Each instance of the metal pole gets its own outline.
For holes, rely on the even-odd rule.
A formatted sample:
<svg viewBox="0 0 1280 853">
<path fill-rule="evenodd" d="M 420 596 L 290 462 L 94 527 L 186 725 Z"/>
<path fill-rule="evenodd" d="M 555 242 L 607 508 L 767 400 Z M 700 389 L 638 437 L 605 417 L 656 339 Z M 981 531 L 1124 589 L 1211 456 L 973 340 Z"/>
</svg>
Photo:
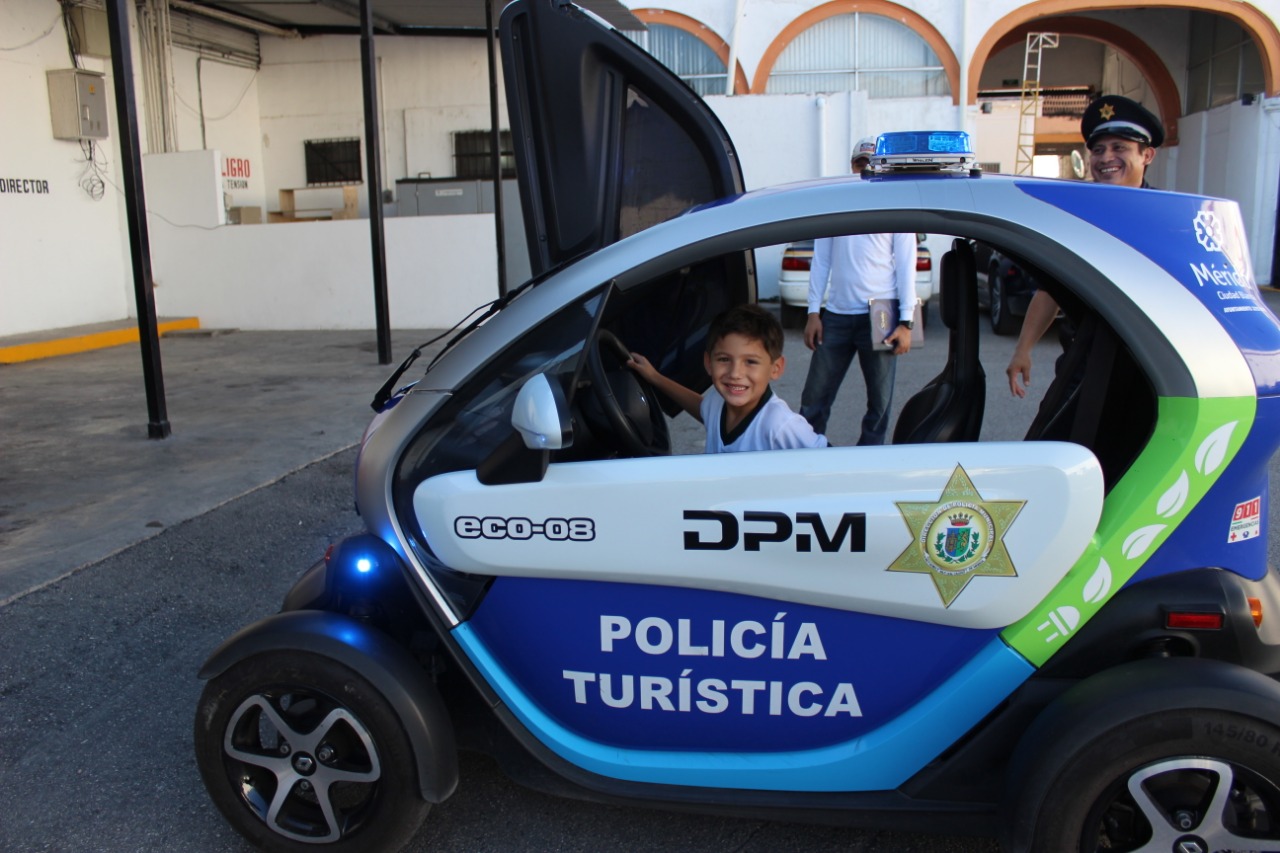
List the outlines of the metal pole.
<svg viewBox="0 0 1280 853">
<path fill-rule="evenodd" d="M 503 183 L 501 171 L 501 147 L 496 70 L 496 46 L 497 34 L 493 19 L 493 0 L 485 0 L 488 60 L 491 131 L 491 163 L 493 179 L 495 230 L 499 295 L 505 296 L 508 290 L 506 269 L 503 194 Z"/>
<path fill-rule="evenodd" d="M 744 10 L 745 0 L 736 0 L 728 54 L 726 63 L 727 71 L 726 85 L 724 95 L 729 96 L 735 95 L 736 74 L 738 43 L 740 35 L 740 26 Z"/>
<path fill-rule="evenodd" d="M 130 245 L 135 297 L 148 412 L 148 438 L 162 439 L 171 434 L 171 427 L 167 415 L 154 297 L 148 232 L 145 214 L 145 201 L 133 79 L 133 65 L 129 38 L 127 0 L 106 0 L 117 117 L 119 128 L 122 177 Z"/>
<path fill-rule="evenodd" d="M 385 241 L 382 200 L 381 149 L 377 124 L 377 104 L 376 63 L 373 36 L 372 0 L 360 0 L 362 69 L 368 197 L 378 356 L 379 364 L 389 364 L 392 360 L 387 283 Z"/>
<path fill-rule="evenodd" d="M 967 131 L 967 96 L 969 73 L 969 50 L 967 42 L 967 31 L 969 4 L 968 0 L 961 0 L 961 22 L 957 48 L 959 59 L 959 78 L 958 82 L 959 90 L 957 99 L 957 129 L 961 131 Z"/>
<path fill-rule="evenodd" d="M 1270 286 L 1276 288 L 1280 288 L 1280 192 L 1278 192 L 1276 218 L 1273 236 L 1273 253 L 1270 282 Z"/>
</svg>

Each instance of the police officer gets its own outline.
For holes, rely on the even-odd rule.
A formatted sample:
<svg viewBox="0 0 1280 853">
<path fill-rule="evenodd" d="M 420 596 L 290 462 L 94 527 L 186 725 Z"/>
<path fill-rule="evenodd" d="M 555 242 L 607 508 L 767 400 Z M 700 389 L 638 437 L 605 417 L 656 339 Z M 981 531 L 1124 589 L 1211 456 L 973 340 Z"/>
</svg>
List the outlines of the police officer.
<svg viewBox="0 0 1280 853">
<path fill-rule="evenodd" d="M 1086 109 L 1081 122 L 1081 131 L 1089 153 L 1089 170 L 1095 182 L 1122 186 L 1146 188 L 1145 172 L 1164 140 L 1164 130 L 1158 118 L 1137 102 L 1121 96 L 1107 95 L 1094 100 Z M 1015 351 L 1006 371 L 1011 392 L 1016 396 L 1023 397 L 1030 382 L 1031 350 L 1052 324 L 1060 307 L 1044 289 L 1037 291 L 1028 306 Z"/>
</svg>

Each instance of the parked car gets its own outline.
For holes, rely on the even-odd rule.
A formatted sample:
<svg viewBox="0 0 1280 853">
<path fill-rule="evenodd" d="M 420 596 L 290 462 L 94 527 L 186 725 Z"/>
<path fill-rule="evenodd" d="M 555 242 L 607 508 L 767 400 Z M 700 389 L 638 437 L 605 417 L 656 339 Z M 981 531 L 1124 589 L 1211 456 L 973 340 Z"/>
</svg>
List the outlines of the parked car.
<svg viewBox="0 0 1280 853">
<path fill-rule="evenodd" d="M 1268 464 L 1280 441 L 1280 323 L 1260 299 L 1234 201 L 977 173 L 963 133 L 926 131 L 881 136 L 870 179 L 840 178 L 743 193 L 732 142 L 701 99 L 637 47 L 577 8 L 552 0 L 517 0 L 503 10 L 499 34 L 535 277 L 460 330 L 425 371 L 410 374 L 411 356 L 378 392 L 355 467 L 355 499 L 367 532 L 340 541 L 286 594 L 280 611 L 236 632 L 207 658 L 194 727 L 195 754 L 207 791 L 228 821 L 259 848 L 278 851 L 396 850 L 459 785 L 458 749 L 484 750 L 522 783 L 560 795 L 765 819 L 820 820 L 891 829 L 999 834 L 1007 851 L 1280 849 L 1280 580 L 1266 563 Z M 666 402 L 624 365 L 633 347 L 683 384 L 705 389 L 704 346 L 712 317 L 755 296 L 753 250 L 828 234 L 933 229 L 942 221 L 958 238 L 939 263 L 947 361 L 934 381 L 909 389 L 890 446 L 671 456 Z M 1081 322 L 1070 351 L 1028 441 L 982 441 L 985 391 L 972 239 L 1034 258 Z"/>
<path fill-rule="evenodd" d="M 783 252 L 779 277 L 779 288 L 783 325 L 789 327 L 802 327 L 807 314 L 808 302 L 809 274 L 813 251 L 813 240 L 802 240 L 788 245 Z M 935 292 L 934 274 L 931 251 L 925 243 L 928 234 L 917 233 L 917 243 L 915 269 L 916 296 L 920 303 L 922 326 L 927 326 L 929 304 Z"/>
<path fill-rule="evenodd" d="M 781 308 L 781 319 L 784 327 L 799 328 L 804 326 L 807 312 L 810 267 L 813 253 L 813 240 L 802 240 L 788 245 L 785 249 L 781 261 L 779 279 L 779 292 Z"/>
<path fill-rule="evenodd" d="M 1029 304 L 1038 286 L 1035 278 L 1009 257 L 981 242 L 975 242 L 975 257 L 979 274 L 978 298 L 980 306 L 988 310 L 992 330 L 999 335 L 1013 335 L 1019 332 Z"/>
</svg>

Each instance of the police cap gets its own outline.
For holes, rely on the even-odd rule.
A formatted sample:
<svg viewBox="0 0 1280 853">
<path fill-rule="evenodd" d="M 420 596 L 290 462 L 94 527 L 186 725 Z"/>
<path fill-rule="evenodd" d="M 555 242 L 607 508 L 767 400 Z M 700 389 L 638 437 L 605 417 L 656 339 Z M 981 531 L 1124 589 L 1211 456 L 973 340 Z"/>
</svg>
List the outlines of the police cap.
<svg viewBox="0 0 1280 853">
<path fill-rule="evenodd" d="M 1129 139 L 1158 148 L 1164 142 L 1164 133 L 1162 125 L 1158 118 L 1140 104 L 1128 98 L 1114 95 L 1108 95 L 1095 99 L 1086 109 L 1081 122 L 1081 130 L 1087 146 L 1091 146 L 1098 137 L 1110 135 Z"/>
</svg>

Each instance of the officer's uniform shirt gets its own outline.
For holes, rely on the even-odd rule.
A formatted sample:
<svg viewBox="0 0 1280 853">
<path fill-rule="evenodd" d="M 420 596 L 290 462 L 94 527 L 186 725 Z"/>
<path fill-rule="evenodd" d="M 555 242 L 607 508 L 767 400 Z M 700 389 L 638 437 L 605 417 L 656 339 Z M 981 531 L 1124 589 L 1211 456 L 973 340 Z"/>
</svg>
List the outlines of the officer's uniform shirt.
<svg viewBox="0 0 1280 853">
<path fill-rule="evenodd" d="M 805 448 L 819 448 L 828 446 L 827 438 L 814 432 L 808 421 L 792 410 L 783 399 L 774 395 L 771 388 L 767 390 L 759 405 L 732 433 L 726 434 L 724 427 L 725 407 L 723 397 L 713 388 L 703 395 L 700 411 L 706 430 L 705 452 L 710 453 Z"/>
</svg>

